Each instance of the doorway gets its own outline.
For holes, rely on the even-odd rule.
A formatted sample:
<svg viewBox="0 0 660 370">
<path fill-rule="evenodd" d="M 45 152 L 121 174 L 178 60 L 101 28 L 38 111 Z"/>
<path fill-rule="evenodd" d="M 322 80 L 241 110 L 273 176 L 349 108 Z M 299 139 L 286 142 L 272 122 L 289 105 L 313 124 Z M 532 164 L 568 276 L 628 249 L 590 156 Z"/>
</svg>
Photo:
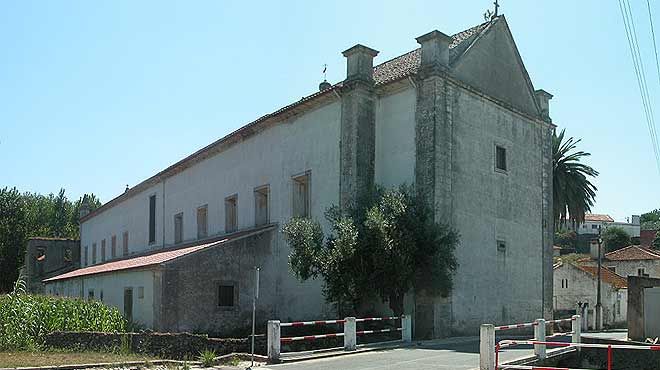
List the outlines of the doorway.
<svg viewBox="0 0 660 370">
<path fill-rule="evenodd" d="M 130 322 L 134 321 L 133 320 L 133 289 L 131 288 L 125 288 L 124 291 L 124 317 Z"/>
</svg>

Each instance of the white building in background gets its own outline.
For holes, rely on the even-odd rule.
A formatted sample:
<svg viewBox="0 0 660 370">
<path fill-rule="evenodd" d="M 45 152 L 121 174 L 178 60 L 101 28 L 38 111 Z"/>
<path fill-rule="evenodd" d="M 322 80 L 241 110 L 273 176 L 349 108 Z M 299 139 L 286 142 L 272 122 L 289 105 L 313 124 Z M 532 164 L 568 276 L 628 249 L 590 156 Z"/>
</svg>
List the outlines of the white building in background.
<svg viewBox="0 0 660 370">
<path fill-rule="evenodd" d="M 597 267 L 558 262 L 554 267 L 554 275 L 553 302 L 555 312 L 563 313 L 575 311 L 578 303 L 588 303 L 588 318 L 590 327 L 594 327 L 594 315 L 597 299 Z M 610 326 L 619 326 L 624 325 L 627 319 L 627 279 L 606 268 L 601 268 L 601 282 L 603 313 L 603 324 Z"/>
<path fill-rule="evenodd" d="M 597 235 L 600 227 L 602 233 L 606 229 L 613 226 L 619 227 L 623 229 L 632 237 L 640 237 L 640 215 L 634 215 L 624 222 L 617 222 L 610 216 L 606 214 L 585 214 L 585 222 L 577 227 L 576 233 L 582 235 Z"/>
</svg>

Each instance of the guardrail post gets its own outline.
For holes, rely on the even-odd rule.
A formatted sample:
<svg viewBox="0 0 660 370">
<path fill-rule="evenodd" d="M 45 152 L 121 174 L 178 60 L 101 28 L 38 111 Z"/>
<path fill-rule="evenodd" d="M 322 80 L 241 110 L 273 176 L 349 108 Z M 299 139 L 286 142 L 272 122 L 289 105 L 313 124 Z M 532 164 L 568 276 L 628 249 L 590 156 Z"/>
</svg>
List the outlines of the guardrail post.
<svg viewBox="0 0 660 370">
<path fill-rule="evenodd" d="M 280 362 L 281 344 L 280 340 L 281 336 L 280 320 L 269 320 L 267 326 L 267 334 L 268 346 L 267 351 L 269 360 L 272 362 Z"/>
<path fill-rule="evenodd" d="M 344 349 L 347 351 L 352 351 L 356 350 L 356 317 L 346 317 L 344 324 Z"/>
<path fill-rule="evenodd" d="M 575 315 L 573 316 L 572 317 L 572 343 L 576 343 L 577 344 L 581 343 L 581 330 L 582 326 L 581 321 L 581 316 L 579 315 Z M 577 347 L 577 350 L 580 351 L 582 347 Z"/>
<path fill-rule="evenodd" d="M 482 324 L 480 328 L 480 370 L 495 370 L 495 329 L 494 325 L 490 324 Z"/>
<path fill-rule="evenodd" d="M 412 341 L 412 323 L 411 316 L 409 315 L 402 315 L 401 317 L 402 333 L 402 338 L 403 342 L 407 343 L 411 343 Z"/>
<path fill-rule="evenodd" d="M 534 328 L 535 336 L 535 341 L 545 341 L 546 339 L 545 331 L 546 327 L 546 323 L 544 319 L 537 319 L 536 324 Z M 546 359 L 546 347 L 543 343 L 539 345 L 534 345 L 534 354 L 540 359 Z"/>
</svg>

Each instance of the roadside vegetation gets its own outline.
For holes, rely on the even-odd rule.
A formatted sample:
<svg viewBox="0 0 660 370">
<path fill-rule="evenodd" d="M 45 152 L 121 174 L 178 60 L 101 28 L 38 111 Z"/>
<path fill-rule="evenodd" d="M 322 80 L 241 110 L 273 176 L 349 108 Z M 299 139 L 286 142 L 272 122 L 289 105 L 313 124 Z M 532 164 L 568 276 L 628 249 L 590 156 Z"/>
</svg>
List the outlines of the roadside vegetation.
<svg viewBox="0 0 660 370">
<path fill-rule="evenodd" d="M 137 361 L 143 362 L 147 364 L 156 358 L 141 354 L 106 352 L 78 351 L 48 350 L 50 351 L 0 351 L 0 368 L 31 367 L 43 366 L 84 364 L 101 363 L 125 363 Z"/>
<path fill-rule="evenodd" d="M 117 332 L 125 331 L 127 323 L 117 308 L 109 307 L 98 301 L 26 294 L 24 282 L 19 279 L 12 293 L 0 297 L 0 351 L 15 351 L 36 350 L 41 346 L 44 336 L 50 332 L 59 331 L 84 331 Z"/>
</svg>

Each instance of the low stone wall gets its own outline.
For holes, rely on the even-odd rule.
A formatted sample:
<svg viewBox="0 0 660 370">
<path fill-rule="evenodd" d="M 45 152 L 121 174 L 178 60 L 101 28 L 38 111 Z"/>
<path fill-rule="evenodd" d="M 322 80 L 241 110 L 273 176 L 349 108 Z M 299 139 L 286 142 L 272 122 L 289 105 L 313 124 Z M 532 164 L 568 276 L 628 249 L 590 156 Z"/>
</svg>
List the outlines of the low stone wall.
<svg viewBox="0 0 660 370">
<path fill-rule="evenodd" d="M 80 349 L 106 351 L 123 350 L 129 350 L 136 353 L 142 353 L 169 359 L 197 359 L 201 351 L 208 349 L 215 351 L 217 356 L 231 353 L 250 352 L 251 344 L 249 338 L 209 338 L 208 336 L 185 333 L 155 333 L 151 332 L 131 333 L 68 332 L 54 332 L 45 336 L 43 344 L 48 347 L 67 349 Z M 255 354 L 266 354 L 266 338 L 258 335 L 255 339 Z"/>
</svg>

